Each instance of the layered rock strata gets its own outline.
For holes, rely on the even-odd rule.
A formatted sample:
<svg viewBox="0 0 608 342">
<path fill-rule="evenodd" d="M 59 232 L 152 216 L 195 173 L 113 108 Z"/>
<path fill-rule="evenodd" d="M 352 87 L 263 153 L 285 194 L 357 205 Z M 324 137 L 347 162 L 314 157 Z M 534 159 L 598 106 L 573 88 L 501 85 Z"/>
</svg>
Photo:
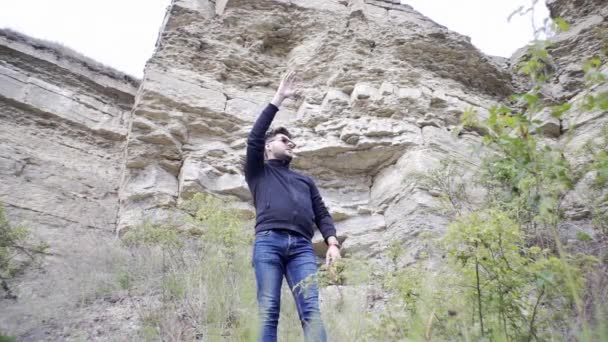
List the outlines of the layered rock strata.
<svg viewBox="0 0 608 342">
<path fill-rule="evenodd" d="M 288 69 L 297 69 L 301 78 L 301 97 L 282 106 L 274 125 L 287 125 L 295 134 L 299 145 L 293 167 L 317 178 L 324 197 L 350 250 L 374 254 L 383 249 L 388 241 L 410 239 L 424 230 L 441 230 L 444 222 L 426 211 L 434 199 L 428 191 L 417 186 L 410 174 L 436 167 L 441 159 L 454 158 L 471 167 L 476 167 L 470 147 L 480 142 L 477 133 L 465 132 L 458 138 L 451 133 L 465 109 L 473 109 L 483 113 L 498 100 L 511 93 L 511 75 L 473 46 L 468 38 L 448 30 L 397 1 L 205 1 L 175 0 L 167 15 L 155 54 L 148 63 L 133 113 L 133 126 L 128 139 L 125 181 L 121 190 L 121 213 L 118 224 L 119 229 L 131 226 L 144 219 L 164 219 L 176 203 L 200 191 L 233 197 L 246 210 L 252 211 L 250 196 L 242 175 L 241 165 L 247 134 L 259 112 L 271 98 L 281 75 Z"/>
<path fill-rule="evenodd" d="M 20 298 L 19 302 L 3 301 L 0 319 L 0 327 L 15 325 L 24 328 L 40 325 L 28 315 L 49 309 L 50 298 L 70 289 L 54 287 L 54 278 L 81 276 L 81 263 L 86 263 L 91 249 L 113 239 L 118 208 L 118 191 L 131 110 L 139 81 L 84 57 L 60 45 L 33 39 L 8 30 L 0 30 L 0 199 L 10 220 L 16 225 L 23 225 L 31 231 L 33 238 L 42 240 L 50 246 L 49 255 L 44 258 L 44 275 L 35 272 L 22 279 L 13 291 Z"/>
<path fill-rule="evenodd" d="M 30 217 L 44 225 L 59 226 L 78 225 L 84 228 L 91 228 L 114 231 L 117 208 L 117 192 L 130 113 L 139 81 L 107 69 L 107 73 L 62 51 L 63 47 L 47 45 L 9 31 L 0 31 L 0 89 L 2 156 L 2 175 L 3 179 L 0 197 L 6 206 L 35 214 Z"/>
</svg>

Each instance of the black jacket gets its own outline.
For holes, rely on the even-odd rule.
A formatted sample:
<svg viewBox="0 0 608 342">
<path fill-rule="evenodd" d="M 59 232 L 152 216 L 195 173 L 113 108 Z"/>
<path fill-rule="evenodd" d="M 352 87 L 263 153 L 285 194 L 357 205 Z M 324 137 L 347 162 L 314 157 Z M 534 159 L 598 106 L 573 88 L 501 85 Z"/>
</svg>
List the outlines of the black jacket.
<svg viewBox="0 0 608 342">
<path fill-rule="evenodd" d="M 333 221 L 312 178 L 290 170 L 288 161 L 275 159 L 264 161 L 265 135 L 278 109 L 275 105 L 269 104 L 260 115 L 254 125 L 248 137 L 245 168 L 245 177 L 253 197 L 256 210 L 256 232 L 272 229 L 285 229 L 294 231 L 312 240 L 314 232 L 313 223 L 317 225 L 325 240 L 331 236 L 335 236 L 336 232 Z"/>
</svg>

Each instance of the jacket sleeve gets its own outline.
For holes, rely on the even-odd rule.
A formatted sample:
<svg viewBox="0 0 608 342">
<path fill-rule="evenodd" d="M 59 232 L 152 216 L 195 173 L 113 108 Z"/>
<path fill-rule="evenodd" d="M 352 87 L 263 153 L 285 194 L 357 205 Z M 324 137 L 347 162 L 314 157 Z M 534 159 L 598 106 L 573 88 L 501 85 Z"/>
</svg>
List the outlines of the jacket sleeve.
<svg viewBox="0 0 608 342">
<path fill-rule="evenodd" d="M 264 148 L 265 144 L 264 139 L 266 132 L 273 120 L 278 109 L 275 105 L 269 104 L 262 112 L 257 119 L 248 137 L 245 164 L 245 177 L 247 182 L 259 175 L 264 170 Z"/>
<path fill-rule="evenodd" d="M 310 178 L 311 188 L 311 198 L 315 219 L 314 217 L 315 222 L 325 241 L 327 244 L 327 239 L 332 236 L 336 236 L 336 231 L 333 220 L 325 205 L 321 196 L 313 180 Z"/>
</svg>

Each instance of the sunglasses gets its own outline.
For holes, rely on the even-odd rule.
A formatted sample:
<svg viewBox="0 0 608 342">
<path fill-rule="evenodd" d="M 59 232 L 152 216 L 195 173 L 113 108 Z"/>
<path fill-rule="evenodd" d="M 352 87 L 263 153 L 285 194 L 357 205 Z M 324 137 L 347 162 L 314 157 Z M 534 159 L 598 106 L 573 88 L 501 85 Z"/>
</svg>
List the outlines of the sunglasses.
<svg viewBox="0 0 608 342">
<path fill-rule="evenodd" d="M 271 142 L 274 141 L 281 141 L 283 144 L 287 145 L 291 144 L 294 147 L 298 146 L 297 145 L 296 143 L 284 136 L 279 138 L 271 140 Z"/>
</svg>

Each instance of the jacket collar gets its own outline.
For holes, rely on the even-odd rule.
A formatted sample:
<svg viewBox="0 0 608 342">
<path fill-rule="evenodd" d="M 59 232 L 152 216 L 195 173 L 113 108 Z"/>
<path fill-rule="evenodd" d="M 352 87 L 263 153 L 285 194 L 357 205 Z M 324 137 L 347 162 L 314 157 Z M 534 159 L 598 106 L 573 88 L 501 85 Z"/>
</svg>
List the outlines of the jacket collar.
<svg viewBox="0 0 608 342">
<path fill-rule="evenodd" d="M 289 168 L 290 162 L 291 162 L 291 158 L 287 159 L 271 159 L 267 160 L 267 163 L 272 166 L 285 168 Z"/>
</svg>

